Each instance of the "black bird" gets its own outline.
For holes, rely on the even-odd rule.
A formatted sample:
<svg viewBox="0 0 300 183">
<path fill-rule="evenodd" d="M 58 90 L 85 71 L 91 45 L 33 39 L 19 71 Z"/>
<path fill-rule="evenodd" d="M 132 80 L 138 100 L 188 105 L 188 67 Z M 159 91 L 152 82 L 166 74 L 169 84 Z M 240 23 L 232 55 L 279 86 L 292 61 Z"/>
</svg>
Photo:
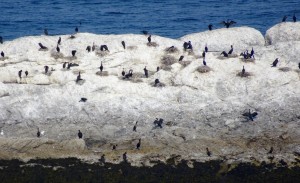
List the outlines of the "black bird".
<svg viewBox="0 0 300 183">
<path fill-rule="evenodd" d="M 209 157 L 211 156 L 211 153 L 208 148 L 206 148 L 206 152 Z"/>
<path fill-rule="evenodd" d="M 180 55 L 179 61 L 182 61 L 184 57 L 183 54 L 181 57 Z"/>
<path fill-rule="evenodd" d="M 156 85 L 160 83 L 159 79 L 155 79 L 155 83 L 154 86 L 158 86 Z"/>
<path fill-rule="evenodd" d="M 136 123 L 133 128 L 133 131 L 137 132 L 136 131 L 138 121 L 136 121 Z"/>
<path fill-rule="evenodd" d="M 126 49 L 125 41 L 122 41 L 121 43 L 124 49 Z"/>
<path fill-rule="evenodd" d="M 300 70 L 300 64 L 299 62 L 298 67 Z"/>
<path fill-rule="evenodd" d="M 123 155 L 123 161 L 126 162 L 127 162 L 127 153 L 126 151 Z"/>
<path fill-rule="evenodd" d="M 228 18 L 227 21 L 223 21 L 220 23 L 224 25 L 225 26 L 227 27 L 225 28 L 229 28 L 231 25 L 236 24 L 236 22 L 231 20 L 230 22 Z"/>
<path fill-rule="evenodd" d="M 92 51 L 93 51 L 97 48 L 96 47 L 94 43 L 93 41 Z"/>
<path fill-rule="evenodd" d="M 208 28 L 211 32 L 213 25 L 211 24 L 209 24 L 208 27 Z"/>
<path fill-rule="evenodd" d="M 162 128 L 163 119 L 161 118 L 160 117 L 159 121 L 157 117 L 156 120 L 154 122 L 155 125 L 161 128 Z"/>
<path fill-rule="evenodd" d="M 1 53 L 2 58 L 3 57 L 5 56 L 5 55 L 3 51 Z"/>
<path fill-rule="evenodd" d="M 183 46 L 184 50 L 188 49 L 189 44 L 186 42 L 184 42 Z"/>
<path fill-rule="evenodd" d="M 279 61 L 277 57 L 274 62 L 270 65 L 272 65 L 272 67 L 276 67 L 278 63 L 278 62 Z"/>
<path fill-rule="evenodd" d="M 79 82 L 81 79 L 82 81 L 80 71 L 77 77 L 76 82 Z"/>
<path fill-rule="evenodd" d="M 47 47 L 45 47 L 42 43 L 38 43 L 41 49 L 47 49 Z"/>
<path fill-rule="evenodd" d="M 285 22 L 287 18 L 287 16 L 285 15 L 282 20 L 282 22 Z"/>
<path fill-rule="evenodd" d="M 245 70 L 243 65 L 242 73 L 241 73 L 243 77 L 245 74 Z"/>
<path fill-rule="evenodd" d="M 151 36 L 150 34 L 148 38 L 147 38 L 149 43 L 151 43 Z"/>
<path fill-rule="evenodd" d="M 148 31 L 142 30 L 144 31 L 140 31 L 145 35 L 148 35 Z"/>
<path fill-rule="evenodd" d="M 268 154 L 272 154 L 274 149 L 272 148 L 274 147 L 271 147 L 268 153 Z"/>
<path fill-rule="evenodd" d="M 250 109 L 248 110 L 250 111 L 245 113 L 242 115 L 249 118 L 249 120 L 253 121 L 254 119 L 258 114 L 257 112 L 253 112 L 252 114 Z"/>
<path fill-rule="evenodd" d="M 37 136 L 39 138 L 41 134 L 38 127 Z"/>
<path fill-rule="evenodd" d="M 105 155 L 103 154 L 100 159 L 100 162 L 104 164 L 105 164 Z"/>
<path fill-rule="evenodd" d="M 61 43 L 61 37 L 59 37 L 57 44 L 60 45 Z"/>
<path fill-rule="evenodd" d="M 193 47 L 190 40 L 188 43 L 188 49 L 194 50 L 193 49 Z"/>
<path fill-rule="evenodd" d="M 86 50 L 89 52 L 91 51 L 91 46 L 87 46 Z"/>
<path fill-rule="evenodd" d="M 228 54 L 232 54 L 233 52 L 233 46 L 231 44 L 231 48 L 228 53 Z"/>
<path fill-rule="evenodd" d="M 68 63 L 67 68 L 68 69 L 70 69 L 72 65 L 72 63 Z M 65 63 L 66 63 L 66 62 L 65 61 Z"/>
<path fill-rule="evenodd" d="M 79 102 L 86 102 L 87 100 L 87 98 L 81 98 Z"/>
<path fill-rule="evenodd" d="M 82 139 L 83 135 L 81 131 L 79 129 L 78 131 L 78 135 L 79 139 Z"/>
<path fill-rule="evenodd" d="M 117 144 L 115 145 L 113 145 L 112 150 L 116 150 Z"/>
<path fill-rule="evenodd" d="M 250 58 L 252 58 L 253 57 L 254 59 L 254 50 L 252 46 L 252 49 L 250 53 Z"/>
<path fill-rule="evenodd" d="M 124 67 L 122 71 L 122 76 L 125 76 L 125 72 Z"/>
<path fill-rule="evenodd" d="M 47 35 L 48 35 L 48 30 L 46 29 L 44 29 L 44 34 Z"/>
<path fill-rule="evenodd" d="M 206 66 L 206 62 L 204 58 L 203 61 L 203 65 Z"/>
<path fill-rule="evenodd" d="M 205 47 L 205 52 L 208 52 L 208 48 L 206 44 Z"/>
<path fill-rule="evenodd" d="M 68 62 L 64 62 L 63 64 L 63 68 L 65 68 L 67 63 Z"/>
<path fill-rule="evenodd" d="M 293 22 L 296 22 L 297 20 L 296 15 L 295 17 L 295 13 L 294 12 L 293 18 Z"/>
<path fill-rule="evenodd" d="M 78 33 L 79 30 L 77 26 L 75 29 L 76 34 L 77 33 Z"/>
<path fill-rule="evenodd" d="M 133 71 L 134 70 L 130 69 L 128 74 L 125 74 L 124 79 L 127 78 L 128 80 L 131 76 L 132 78 L 133 72 Z"/>
<path fill-rule="evenodd" d="M 100 69 L 101 73 L 103 70 L 102 60 L 101 62 Z"/>
<path fill-rule="evenodd" d="M 100 48 L 101 51 L 109 51 L 108 47 L 106 46 L 108 45 L 101 45 Z"/>
<path fill-rule="evenodd" d="M 148 70 L 146 69 L 146 65 L 144 69 L 144 73 L 146 77 L 147 79 L 148 77 Z"/>
<path fill-rule="evenodd" d="M 60 49 L 58 45 L 57 44 L 56 50 L 59 54 L 60 50 Z"/>
<path fill-rule="evenodd" d="M 228 57 L 228 54 L 224 51 L 220 54 L 222 55 L 223 53 L 224 57 Z"/>
<path fill-rule="evenodd" d="M 160 70 L 160 67 L 159 66 L 157 67 L 157 72 Z M 300 68 L 300 65 L 299 65 L 299 68 Z M 300 63 L 299 63 L 300 64 Z"/>
<path fill-rule="evenodd" d="M 137 148 L 139 151 L 141 144 L 141 139 L 139 139 L 139 141 L 136 146 L 136 150 Z"/>
<path fill-rule="evenodd" d="M 3 44 L 3 38 L 4 37 L 0 36 L 0 43 Z"/>
<path fill-rule="evenodd" d="M 47 75 L 49 68 L 48 66 L 44 66 L 45 71 L 45 75 L 46 73 Z"/>
<path fill-rule="evenodd" d="M 71 53 L 73 57 L 75 57 L 76 51 L 77 50 L 72 50 Z"/>
<path fill-rule="evenodd" d="M 202 57 L 205 58 L 206 54 L 204 50 L 202 53 Z"/>
<path fill-rule="evenodd" d="M 21 69 L 18 73 L 19 78 L 21 79 L 22 77 L 22 71 Z"/>
<path fill-rule="evenodd" d="M 25 71 L 25 75 L 27 78 L 28 74 L 28 71 Z"/>
</svg>

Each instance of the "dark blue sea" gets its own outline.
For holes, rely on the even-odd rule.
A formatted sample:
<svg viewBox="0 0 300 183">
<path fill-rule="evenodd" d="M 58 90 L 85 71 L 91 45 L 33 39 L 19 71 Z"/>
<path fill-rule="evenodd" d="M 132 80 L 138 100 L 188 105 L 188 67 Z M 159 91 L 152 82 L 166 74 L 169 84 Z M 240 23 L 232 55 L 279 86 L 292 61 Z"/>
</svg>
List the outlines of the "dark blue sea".
<svg viewBox="0 0 300 183">
<path fill-rule="evenodd" d="M 300 17 L 300 0 L 267 0 L 263 1 L 255 0 L 205 0 L 175 0 L 171 1 L 157 0 L 0 0 L 0 15 L 1 19 L 0 28 L 0 34 L 5 40 L 9 40 L 24 36 L 33 35 L 42 35 L 44 28 L 48 29 L 49 34 L 70 34 L 74 32 L 74 28 L 78 26 L 80 32 L 87 32 L 101 34 L 111 34 L 140 33 L 141 30 L 146 30 L 153 34 L 171 38 L 178 38 L 187 34 L 207 30 L 207 26 L 211 23 L 215 29 L 223 26 L 219 23 L 224 20 L 231 19 L 237 22 L 236 26 L 248 26 L 253 27 L 259 30 L 264 34 L 268 28 L 281 21 L 282 17 L 287 14 L 289 22 L 294 13 Z"/>
<path fill-rule="evenodd" d="M 171 38 L 178 38 L 187 34 L 207 30 L 207 26 L 212 23 L 215 29 L 223 26 L 219 23 L 224 20 L 231 19 L 237 22 L 236 26 L 248 26 L 253 27 L 259 30 L 264 34 L 266 30 L 275 24 L 280 22 L 284 15 L 288 15 L 289 22 L 294 13 L 300 18 L 300 0 L 221 0 L 171 0 L 167 1 L 161 0 L 0 0 L 0 34 L 5 40 L 9 40 L 24 36 L 33 35 L 42 35 L 44 28 L 48 28 L 49 34 L 69 34 L 73 33 L 76 26 L 80 26 L 78 31 L 102 34 L 111 34 L 140 33 L 141 30 L 146 30 L 153 34 Z"/>
</svg>

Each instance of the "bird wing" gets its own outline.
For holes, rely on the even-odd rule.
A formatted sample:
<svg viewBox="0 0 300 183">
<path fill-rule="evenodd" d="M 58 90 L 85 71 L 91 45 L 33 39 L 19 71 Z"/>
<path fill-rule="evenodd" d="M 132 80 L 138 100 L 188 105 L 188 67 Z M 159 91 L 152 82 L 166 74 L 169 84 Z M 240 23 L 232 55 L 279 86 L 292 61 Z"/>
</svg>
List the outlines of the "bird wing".
<svg viewBox="0 0 300 183">
<path fill-rule="evenodd" d="M 252 117 L 254 117 L 258 115 L 257 111 L 256 113 L 255 111 L 253 114 L 252 112 Z"/>
<path fill-rule="evenodd" d="M 234 21 L 230 21 L 229 24 L 232 25 L 237 23 Z"/>
<path fill-rule="evenodd" d="M 226 25 L 227 23 L 224 21 L 223 20 L 220 24 Z"/>
</svg>

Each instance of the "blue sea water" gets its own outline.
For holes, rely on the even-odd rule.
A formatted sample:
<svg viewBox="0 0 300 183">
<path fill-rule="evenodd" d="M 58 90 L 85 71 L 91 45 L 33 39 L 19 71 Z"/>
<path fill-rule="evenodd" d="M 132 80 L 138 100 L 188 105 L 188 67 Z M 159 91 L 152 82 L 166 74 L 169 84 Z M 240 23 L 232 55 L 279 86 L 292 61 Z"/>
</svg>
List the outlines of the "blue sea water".
<svg viewBox="0 0 300 183">
<path fill-rule="evenodd" d="M 74 27 L 79 26 L 79 32 L 88 32 L 100 34 L 111 34 L 140 33 L 141 30 L 147 30 L 152 34 L 158 35 L 171 38 L 178 38 L 187 34 L 207 30 L 208 24 L 212 23 L 215 29 L 223 26 L 219 23 L 224 20 L 231 19 L 237 22 L 236 26 L 248 26 L 253 27 L 259 30 L 264 34 L 268 28 L 280 22 L 284 15 L 288 15 L 289 22 L 294 13 L 300 18 L 300 0 L 226 0 L 171 0 L 167 1 L 161 0 L 0 0 L 0 34 L 5 40 L 9 40 L 30 35 L 42 35 L 44 28 L 48 28 L 49 34 L 70 34 L 74 32 Z"/>
</svg>

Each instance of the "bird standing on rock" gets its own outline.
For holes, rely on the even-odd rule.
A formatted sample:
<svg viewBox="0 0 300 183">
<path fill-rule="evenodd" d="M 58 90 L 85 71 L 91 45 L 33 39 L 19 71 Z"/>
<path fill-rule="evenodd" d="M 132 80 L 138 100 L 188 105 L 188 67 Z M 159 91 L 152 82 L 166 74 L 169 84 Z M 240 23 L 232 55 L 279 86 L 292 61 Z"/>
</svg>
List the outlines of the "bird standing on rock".
<svg viewBox="0 0 300 183">
<path fill-rule="evenodd" d="M 82 80 L 81 77 L 81 74 L 80 71 L 77 77 L 76 82 L 80 82 L 78 81 Z"/>
<path fill-rule="evenodd" d="M 4 57 L 5 55 L 3 51 L 1 51 L 1 56 Z"/>
<path fill-rule="evenodd" d="M 125 41 L 122 41 L 121 43 L 124 49 L 126 49 Z"/>
<path fill-rule="evenodd" d="M 56 50 L 59 54 L 60 50 L 60 49 L 58 45 L 57 44 Z"/>
<path fill-rule="evenodd" d="M 38 127 L 37 136 L 39 138 L 41 134 Z"/>
<path fill-rule="evenodd" d="M 81 131 L 79 129 L 78 131 L 78 135 L 79 139 L 82 139 L 83 135 Z"/>
<path fill-rule="evenodd" d="M 28 74 L 28 71 L 25 71 L 25 75 L 27 78 Z"/>
<path fill-rule="evenodd" d="M 245 70 L 244 65 L 242 71 L 241 75 L 242 77 L 245 76 Z"/>
<path fill-rule="evenodd" d="M 296 22 L 297 20 L 296 15 L 295 17 L 295 13 L 294 12 L 293 18 L 293 22 Z"/>
<path fill-rule="evenodd" d="M 140 150 L 141 143 L 141 139 L 139 139 L 139 141 L 136 146 L 136 149 Z"/>
<path fill-rule="evenodd" d="M 72 50 L 71 53 L 73 57 L 75 57 L 76 51 L 77 50 Z"/>
<path fill-rule="evenodd" d="M 154 87 L 155 86 L 156 86 L 160 83 L 159 79 L 155 79 Z"/>
<path fill-rule="evenodd" d="M 151 35 L 148 35 L 150 36 L 146 39 L 148 39 L 148 43 L 151 43 Z"/>
<path fill-rule="evenodd" d="M 203 61 L 203 65 L 206 66 L 206 62 L 204 58 Z"/>
<path fill-rule="evenodd" d="M 48 30 L 46 29 L 44 29 L 44 34 L 47 35 L 48 35 Z"/>
<path fill-rule="evenodd" d="M 287 16 L 285 15 L 282 20 L 282 22 L 285 22 L 287 18 Z"/>
<path fill-rule="evenodd" d="M 19 78 L 21 79 L 22 77 L 22 71 L 21 69 L 18 73 Z"/>
<path fill-rule="evenodd" d="M 100 71 L 101 73 L 103 71 L 103 67 L 102 62 L 101 60 Z"/>
<path fill-rule="evenodd" d="M 209 31 L 211 31 L 213 26 L 214 25 L 210 24 L 208 26 Z"/>
<path fill-rule="evenodd" d="M 272 67 L 276 67 L 278 63 L 278 62 L 279 61 L 277 57 L 274 62 L 270 65 L 272 65 Z"/>
<path fill-rule="evenodd" d="M 49 69 L 50 68 L 46 65 L 45 67 L 44 65 L 45 73 L 46 74 L 47 74 Z"/>
<path fill-rule="evenodd" d="M 228 18 L 227 21 L 222 21 L 221 24 L 222 24 L 227 28 L 228 28 L 232 25 L 237 23 L 236 22 L 231 20 L 230 22 Z"/>
<path fill-rule="evenodd" d="M 137 132 L 136 131 L 138 121 L 136 121 L 136 123 L 133 128 L 133 131 Z"/>
<path fill-rule="evenodd" d="M 126 162 L 127 162 L 127 153 L 126 151 L 123 155 L 123 161 Z"/>
<path fill-rule="evenodd" d="M 121 72 L 122 76 L 125 76 L 125 71 L 123 67 L 122 74 Z"/>
<path fill-rule="evenodd" d="M 57 44 L 60 45 L 61 43 L 61 37 L 59 37 Z"/>
<path fill-rule="evenodd" d="M 206 152 L 209 157 L 211 156 L 211 153 L 208 148 L 206 148 Z"/>
<path fill-rule="evenodd" d="M 183 54 L 181 57 L 180 55 L 179 61 L 182 61 L 184 57 Z"/>
<path fill-rule="evenodd" d="M 75 29 L 76 34 L 77 33 L 78 33 L 79 30 L 77 26 Z"/>
<path fill-rule="evenodd" d="M 144 69 L 144 73 L 146 77 L 147 79 L 148 77 L 148 71 L 146 67 L 146 65 Z"/>
</svg>

